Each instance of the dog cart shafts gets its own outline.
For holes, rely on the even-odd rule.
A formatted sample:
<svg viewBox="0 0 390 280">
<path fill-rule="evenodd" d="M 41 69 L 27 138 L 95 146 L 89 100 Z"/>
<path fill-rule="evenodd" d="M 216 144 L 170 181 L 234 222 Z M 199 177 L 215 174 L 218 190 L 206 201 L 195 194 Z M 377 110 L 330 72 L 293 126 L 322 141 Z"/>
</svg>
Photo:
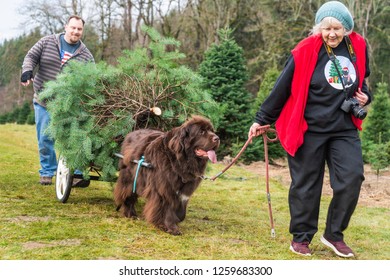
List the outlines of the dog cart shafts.
<svg viewBox="0 0 390 280">
<path fill-rule="evenodd" d="M 56 175 L 55 187 L 56 191 L 56 196 L 59 201 L 63 203 L 66 203 L 70 195 L 72 187 L 73 179 L 83 179 L 83 175 L 79 174 L 75 174 L 71 169 L 66 166 L 66 161 L 61 155 L 58 161 L 58 165 Z M 90 171 L 91 173 L 95 173 L 98 175 L 89 175 L 89 180 L 100 180 L 101 176 L 97 167 L 91 166 Z M 141 162 L 137 160 L 133 160 L 132 162 L 139 165 L 145 167 L 150 168 L 152 167 L 150 163 L 143 161 Z M 122 154 L 116 153 L 113 155 L 119 158 L 123 158 Z M 115 182 L 117 178 L 115 178 L 110 182 Z"/>
</svg>

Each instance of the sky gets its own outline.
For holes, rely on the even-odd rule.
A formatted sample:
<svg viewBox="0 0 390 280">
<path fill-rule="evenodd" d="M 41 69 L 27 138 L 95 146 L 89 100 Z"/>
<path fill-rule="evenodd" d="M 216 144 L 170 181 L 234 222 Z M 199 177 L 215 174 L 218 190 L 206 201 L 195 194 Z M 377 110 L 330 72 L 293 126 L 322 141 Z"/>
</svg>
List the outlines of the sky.
<svg viewBox="0 0 390 280">
<path fill-rule="evenodd" d="M 24 30 L 20 25 L 24 17 L 17 13 L 17 9 L 21 7 L 26 0 L 0 0 L 1 4 L 0 15 L 0 43 L 4 41 L 5 39 L 9 39 L 14 38 L 22 34 L 23 34 Z"/>
</svg>

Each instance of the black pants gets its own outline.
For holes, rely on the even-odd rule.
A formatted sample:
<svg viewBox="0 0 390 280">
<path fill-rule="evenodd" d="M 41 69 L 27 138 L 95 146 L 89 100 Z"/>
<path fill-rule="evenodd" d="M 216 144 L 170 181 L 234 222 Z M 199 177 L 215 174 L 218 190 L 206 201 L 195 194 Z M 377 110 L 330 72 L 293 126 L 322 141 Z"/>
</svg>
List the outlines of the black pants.
<svg viewBox="0 0 390 280">
<path fill-rule="evenodd" d="M 329 206 L 326 223 L 325 236 L 329 239 L 335 241 L 339 241 L 343 240 L 343 232 L 347 227 L 358 201 L 361 185 L 364 179 L 363 170 L 363 163 L 360 139 L 356 130 L 350 130 L 341 132 L 325 134 L 306 132 L 303 145 L 298 150 L 294 157 L 288 155 L 288 160 L 291 178 L 292 180 L 289 193 L 289 203 L 291 219 L 290 226 L 290 232 L 293 236 L 295 242 L 311 241 L 314 235 L 318 230 L 318 221 L 325 166 L 325 161 L 329 167 L 330 183 L 333 190 L 333 197 Z"/>
</svg>

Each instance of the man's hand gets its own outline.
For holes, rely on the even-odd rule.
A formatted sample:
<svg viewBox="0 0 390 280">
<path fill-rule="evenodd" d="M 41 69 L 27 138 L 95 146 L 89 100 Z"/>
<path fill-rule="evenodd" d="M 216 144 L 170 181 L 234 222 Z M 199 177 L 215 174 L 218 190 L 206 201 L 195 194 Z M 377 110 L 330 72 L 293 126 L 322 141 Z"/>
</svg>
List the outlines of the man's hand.
<svg viewBox="0 0 390 280">
<path fill-rule="evenodd" d="M 30 83 L 30 81 L 33 81 L 33 71 L 28 71 L 24 72 L 21 76 L 21 84 L 24 86 L 28 86 Z"/>
</svg>

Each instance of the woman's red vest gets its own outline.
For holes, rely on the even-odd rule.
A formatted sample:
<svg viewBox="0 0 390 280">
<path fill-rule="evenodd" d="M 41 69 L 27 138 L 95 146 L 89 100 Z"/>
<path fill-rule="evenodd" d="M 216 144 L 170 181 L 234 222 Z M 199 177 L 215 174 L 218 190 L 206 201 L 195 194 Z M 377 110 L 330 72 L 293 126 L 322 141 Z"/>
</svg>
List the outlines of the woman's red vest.
<svg viewBox="0 0 390 280">
<path fill-rule="evenodd" d="M 291 88 L 291 94 L 283 108 L 279 117 L 276 122 L 276 128 L 280 142 L 284 149 L 293 157 L 300 146 L 301 146 L 304 140 L 304 135 L 308 128 L 307 122 L 304 118 L 305 106 L 306 106 L 310 83 L 317 61 L 319 52 L 323 43 L 321 34 L 308 37 L 301 41 L 292 51 L 295 67 Z M 359 75 L 359 87 L 361 88 L 365 77 L 366 67 L 366 43 L 363 37 L 357 33 L 353 32 L 349 37 L 353 46 L 356 56 L 356 64 Z M 354 125 L 361 131 L 362 120 L 356 118 L 351 114 Z"/>
</svg>

